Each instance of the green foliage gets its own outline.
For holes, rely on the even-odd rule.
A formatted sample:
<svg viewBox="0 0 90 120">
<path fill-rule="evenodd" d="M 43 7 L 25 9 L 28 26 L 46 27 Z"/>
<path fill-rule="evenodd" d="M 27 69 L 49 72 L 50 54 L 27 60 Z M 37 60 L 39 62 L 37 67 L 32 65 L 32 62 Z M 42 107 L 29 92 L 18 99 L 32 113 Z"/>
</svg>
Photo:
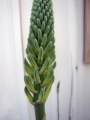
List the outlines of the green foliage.
<svg viewBox="0 0 90 120">
<path fill-rule="evenodd" d="M 26 72 L 26 74 L 24 78 L 25 84 L 25 92 L 31 104 L 35 105 L 36 104 L 41 104 L 45 103 L 48 97 L 51 90 L 52 85 L 54 81 L 54 68 L 56 67 L 55 56 L 55 48 L 54 41 L 55 43 L 54 32 L 54 22 L 52 5 L 52 1 L 50 0 L 33 0 L 30 22 L 30 27 L 26 50 L 27 58 L 24 59 L 24 65 Z"/>
</svg>

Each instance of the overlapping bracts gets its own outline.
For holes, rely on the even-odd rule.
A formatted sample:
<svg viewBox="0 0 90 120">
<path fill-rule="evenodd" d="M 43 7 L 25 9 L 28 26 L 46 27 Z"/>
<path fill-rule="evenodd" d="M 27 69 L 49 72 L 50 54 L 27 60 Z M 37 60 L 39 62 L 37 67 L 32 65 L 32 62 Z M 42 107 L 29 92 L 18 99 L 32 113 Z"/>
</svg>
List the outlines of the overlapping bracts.
<svg viewBox="0 0 90 120">
<path fill-rule="evenodd" d="M 54 69 L 56 65 L 55 58 L 55 48 L 54 41 L 55 43 L 54 32 L 54 22 L 52 6 L 52 1 L 50 0 L 34 0 L 33 3 L 31 15 L 30 22 L 30 26 L 28 39 L 27 46 L 26 50 L 27 58 L 24 59 L 24 66 L 26 71 L 26 75 L 24 77 L 25 85 L 26 85 L 24 90 L 31 104 L 35 105 L 37 103 L 45 103 L 49 95 L 52 85 L 54 81 Z"/>
</svg>

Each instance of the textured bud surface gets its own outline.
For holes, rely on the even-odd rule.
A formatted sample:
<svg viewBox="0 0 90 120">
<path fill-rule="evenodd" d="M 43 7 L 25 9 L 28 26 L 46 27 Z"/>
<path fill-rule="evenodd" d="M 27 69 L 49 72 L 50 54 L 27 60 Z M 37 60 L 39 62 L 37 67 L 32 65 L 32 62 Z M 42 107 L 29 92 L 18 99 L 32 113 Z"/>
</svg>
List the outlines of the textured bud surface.
<svg viewBox="0 0 90 120">
<path fill-rule="evenodd" d="M 28 57 L 24 59 L 24 64 L 26 72 L 26 74 L 24 78 L 25 84 L 25 92 L 30 102 L 35 106 L 35 104 L 39 107 L 37 104 L 45 104 L 46 101 L 49 95 L 52 85 L 54 81 L 54 68 L 56 67 L 55 56 L 55 48 L 54 41 L 55 43 L 54 32 L 54 22 L 52 5 L 52 1 L 50 0 L 33 0 L 32 10 L 31 14 L 30 23 L 30 30 L 28 38 L 26 52 L 27 56 Z M 42 120 L 38 115 L 36 115 L 37 120 Z M 36 108 L 36 112 L 37 110 L 39 108 Z"/>
</svg>

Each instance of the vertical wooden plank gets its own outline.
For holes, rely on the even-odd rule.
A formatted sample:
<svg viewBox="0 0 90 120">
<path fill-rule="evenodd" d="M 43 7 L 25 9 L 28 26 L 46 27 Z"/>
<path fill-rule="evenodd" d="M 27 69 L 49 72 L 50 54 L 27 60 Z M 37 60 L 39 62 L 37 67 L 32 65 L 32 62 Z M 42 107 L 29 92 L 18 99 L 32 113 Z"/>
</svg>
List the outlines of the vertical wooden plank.
<svg viewBox="0 0 90 120">
<path fill-rule="evenodd" d="M 85 0 L 85 43 L 84 56 L 84 62 L 86 63 L 90 63 L 90 0 Z"/>
</svg>

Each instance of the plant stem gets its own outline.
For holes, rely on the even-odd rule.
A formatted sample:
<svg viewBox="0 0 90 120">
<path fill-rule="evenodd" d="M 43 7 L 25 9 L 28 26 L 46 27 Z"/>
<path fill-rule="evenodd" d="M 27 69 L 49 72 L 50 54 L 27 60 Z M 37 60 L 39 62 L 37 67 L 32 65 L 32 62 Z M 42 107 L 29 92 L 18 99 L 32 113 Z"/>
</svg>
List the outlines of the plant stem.
<svg viewBox="0 0 90 120">
<path fill-rule="evenodd" d="M 35 106 L 34 104 L 35 112 L 36 120 L 43 120 L 45 113 L 45 104 L 44 103 L 38 104 L 38 102 Z"/>
</svg>

